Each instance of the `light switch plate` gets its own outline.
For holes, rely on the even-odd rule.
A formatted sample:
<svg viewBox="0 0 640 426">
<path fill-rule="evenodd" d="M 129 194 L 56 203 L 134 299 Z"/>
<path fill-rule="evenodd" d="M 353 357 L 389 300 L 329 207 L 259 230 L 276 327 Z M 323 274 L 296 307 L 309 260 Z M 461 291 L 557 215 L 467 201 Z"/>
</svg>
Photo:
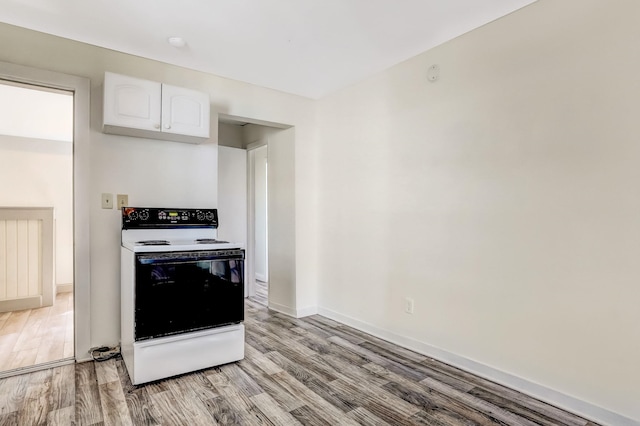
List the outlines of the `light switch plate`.
<svg viewBox="0 0 640 426">
<path fill-rule="evenodd" d="M 107 193 L 102 193 L 102 198 L 101 196 L 102 204 L 102 208 L 105 209 L 113 209 L 113 194 Z"/>
<path fill-rule="evenodd" d="M 117 208 L 120 209 L 123 207 L 129 206 L 128 205 L 128 194 L 117 194 Z"/>
</svg>

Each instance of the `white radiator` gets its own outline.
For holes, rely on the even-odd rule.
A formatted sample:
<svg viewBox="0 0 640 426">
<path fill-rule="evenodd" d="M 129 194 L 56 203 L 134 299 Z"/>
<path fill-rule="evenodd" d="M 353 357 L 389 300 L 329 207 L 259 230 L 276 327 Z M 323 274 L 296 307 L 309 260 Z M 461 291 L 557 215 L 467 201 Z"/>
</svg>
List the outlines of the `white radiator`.
<svg viewBox="0 0 640 426">
<path fill-rule="evenodd" d="M 52 305 L 55 297 L 54 284 L 54 226 L 54 208 L 8 208 L 0 207 L 0 312 L 29 309 Z"/>
</svg>

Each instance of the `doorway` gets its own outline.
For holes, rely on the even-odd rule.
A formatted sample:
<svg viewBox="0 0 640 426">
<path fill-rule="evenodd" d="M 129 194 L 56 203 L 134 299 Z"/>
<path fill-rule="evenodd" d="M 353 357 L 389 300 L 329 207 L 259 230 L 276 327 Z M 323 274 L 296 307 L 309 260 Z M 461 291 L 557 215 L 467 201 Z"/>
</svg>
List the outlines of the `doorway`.
<svg viewBox="0 0 640 426">
<path fill-rule="evenodd" d="M 218 146 L 244 151 L 245 159 L 244 173 L 246 184 L 241 196 L 246 200 L 245 240 L 246 248 L 245 279 L 248 297 L 255 298 L 268 307 L 296 317 L 295 264 L 295 251 L 294 128 L 288 125 L 241 117 L 218 114 Z M 240 214 L 238 209 L 232 211 L 234 204 L 225 198 L 226 188 L 240 181 L 237 173 L 232 180 L 222 170 L 240 170 L 239 165 L 230 166 L 230 156 L 221 157 L 219 148 L 218 208 L 220 220 L 219 235 L 227 235 L 223 218 Z M 256 172 L 256 158 L 260 159 L 257 163 L 261 170 Z M 232 193 L 237 196 L 235 189 Z"/>
<path fill-rule="evenodd" d="M 250 191 L 249 196 L 251 200 L 249 204 L 252 209 L 252 213 L 248 216 L 253 219 L 254 240 L 255 244 L 254 255 L 254 291 L 253 298 L 261 304 L 268 305 L 268 289 L 269 287 L 268 258 L 268 151 L 267 144 L 264 143 L 249 151 L 249 171 Z"/>
<path fill-rule="evenodd" d="M 0 372 L 33 367 L 74 357 L 73 266 L 73 92 L 7 80 L 0 80 L 0 201 L 0 245 L 3 249 L 0 253 Z"/>
<path fill-rule="evenodd" d="M 268 230 L 267 213 L 267 138 L 262 138 L 249 143 L 258 128 L 261 132 L 269 127 L 251 124 L 242 121 L 225 119 L 218 123 L 218 208 L 219 222 L 218 235 L 220 239 L 242 243 L 246 250 L 245 273 L 245 297 L 250 297 L 263 305 L 268 305 L 268 271 L 267 234 Z"/>
<path fill-rule="evenodd" d="M 65 329 L 65 340 L 72 343 L 63 348 L 61 359 L 57 354 L 54 360 L 47 360 L 43 351 L 39 357 L 36 351 L 36 363 L 27 363 L 25 358 L 33 358 L 33 352 L 23 352 L 24 359 L 19 361 L 16 357 L 9 365 L 10 370 L 0 369 L 0 378 L 90 359 L 88 352 L 90 345 L 90 305 L 89 211 L 90 167 L 89 144 L 89 104 L 90 84 L 87 78 L 80 77 L 8 63 L 0 61 L 0 82 L 10 86 L 27 88 L 36 92 L 61 94 L 71 100 L 72 127 L 70 143 L 67 132 L 66 142 L 57 137 L 45 138 L 40 135 L 11 135 L 1 148 L 3 160 L 10 155 L 53 155 L 62 156 L 61 152 L 71 151 L 71 165 L 68 169 L 72 179 L 67 189 L 71 189 L 70 206 L 65 214 L 67 219 L 71 218 L 71 235 L 67 234 L 67 239 L 59 238 L 54 240 L 72 247 L 66 251 L 66 261 L 62 249 L 59 255 L 71 269 L 50 280 L 45 280 L 45 291 L 51 282 L 50 290 L 54 298 L 59 292 L 66 301 L 52 302 L 47 322 L 42 312 L 33 315 L 31 323 L 36 323 L 38 318 L 45 322 L 61 327 L 61 320 L 53 320 L 53 316 L 59 315 L 71 325 Z M 25 325 L 30 317 L 24 312 L 38 307 L 22 306 L 22 314 L 10 329 L 5 328 L 8 314 L 0 314 L 0 323 L 5 331 L 14 329 L 20 324 Z M 16 333 L 10 332 L 0 337 L 2 350 L 15 343 L 25 344 L 25 338 Z M 10 191 L 1 191 L 3 198 L 0 204 L 6 206 L 6 202 L 25 204 L 29 209 L 38 210 L 42 202 L 12 199 L 6 196 Z M 15 171 L 13 167 L 14 175 L 9 182 L 13 184 L 24 176 L 36 173 L 32 164 Z M 40 113 L 36 106 L 30 105 L 31 119 L 37 116 L 45 120 L 54 116 Z M 47 196 L 46 185 L 37 186 Z M 33 224 L 26 227 L 39 228 Z M 37 168 L 48 169 L 41 165 Z M 46 227 L 43 220 L 42 228 Z"/>
</svg>

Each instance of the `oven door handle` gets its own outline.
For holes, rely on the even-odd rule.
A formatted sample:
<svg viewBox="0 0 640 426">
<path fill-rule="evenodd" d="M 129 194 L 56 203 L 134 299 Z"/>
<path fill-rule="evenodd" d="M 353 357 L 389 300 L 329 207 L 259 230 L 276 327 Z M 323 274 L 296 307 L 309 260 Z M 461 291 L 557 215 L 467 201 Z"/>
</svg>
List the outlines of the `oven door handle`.
<svg viewBox="0 0 640 426">
<path fill-rule="evenodd" d="M 148 264 L 184 262 L 214 261 L 223 260 L 244 260 L 244 250 L 240 249 L 233 249 L 231 250 L 220 250 L 200 252 L 169 252 L 155 253 L 139 254 L 135 256 L 139 264 Z"/>
</svg>

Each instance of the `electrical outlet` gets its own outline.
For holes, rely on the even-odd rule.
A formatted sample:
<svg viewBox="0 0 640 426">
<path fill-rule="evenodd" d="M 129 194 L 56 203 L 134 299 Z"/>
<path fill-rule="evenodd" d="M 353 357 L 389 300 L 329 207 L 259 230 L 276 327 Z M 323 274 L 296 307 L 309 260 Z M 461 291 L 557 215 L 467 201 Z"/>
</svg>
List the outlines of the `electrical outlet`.
<svg viewBox="0 0 640 426">
<path fill-rule="evenodd" d="M 102 208 L 105 209 L 113 209 L 113 194 L 107 193 L 102 193 L 102 198 L 101 196 L 102 204 Z"/>
<path fill-rule="evenodd" d="M 409 314 L 413 314 L 414 312 L 414 300 L 411 298 L 407 298 L 409 297 L 405 298 L 405 313 Z"/>
<path fill-rule="evenodd" d="M 128 206 L 128 195 L 126 194 L 117 194 L 117 208 L 120 209 L 123 207 L 124 207 Z"/>
</svg>

